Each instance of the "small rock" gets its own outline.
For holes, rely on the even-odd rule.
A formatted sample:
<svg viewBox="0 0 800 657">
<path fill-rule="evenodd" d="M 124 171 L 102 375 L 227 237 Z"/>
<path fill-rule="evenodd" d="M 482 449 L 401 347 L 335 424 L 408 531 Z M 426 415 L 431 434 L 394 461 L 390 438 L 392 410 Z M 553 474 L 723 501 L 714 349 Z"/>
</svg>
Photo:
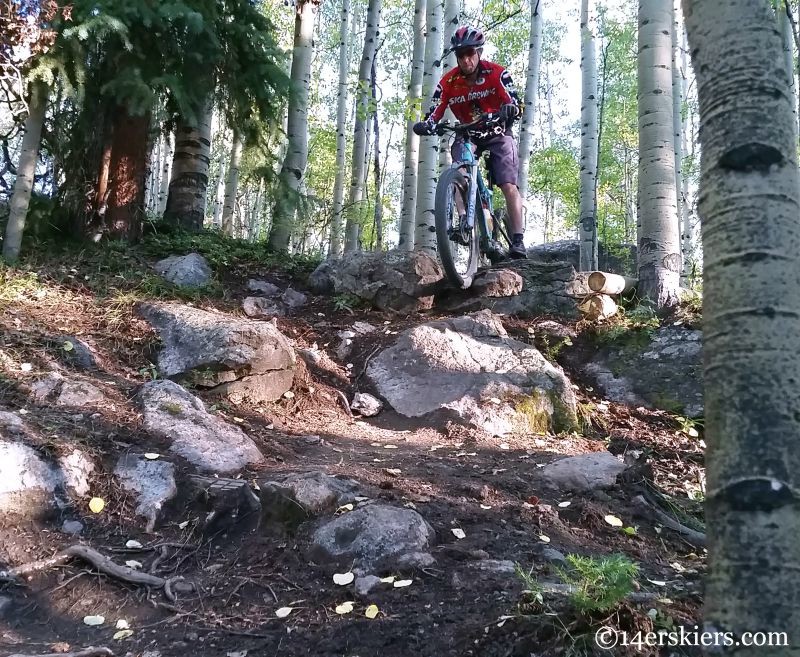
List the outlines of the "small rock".
<svg viewBox="0 0 800 657">
<path fill-rule="evenodd" d="M 51 372 L 45 377 L 35 382 L 31 386 L 31 394 L 36 401 L 41 402 L 45 402 L 48 398 L 64 380 L 64 378 L 59 372 Z"/>
<path fill-rule="evenodd" d="M 471 567 L 481 571 L 502 574 L 514 574 L 516 571 L 516 566 L 514 562 L 509 560 L 497 560 L 489 559 L 474 562 L 470 564 Z"/>
<path fill-rule="evenodd" d="M 351 406 L 352 410 L 359 412 L 362 416 L 371 417 L 379 414 L 383 407 L 383 403 L 375 397 L 367 393 L 359 393 L 361 392 L 355 394 Z"/>
<path fill-rule="evenodd" d="M 399 568 L 423 569 L 433 567 L 436 563 L 436 559 L 430 553 L 422 552 L 412 552 L 400 556 L 397 560 L 397 564 Z"/>
<path fill-rule="evenodd" d="M 266 281 L 254 279 L 249 279 L 247 283 L 247 289 L 252 292 L 256 292 L 262 294 L 267 297 L 274 297 L 280 295 L 280 287 Z"/>
<path fill-rule="evenodd" d="M 172 588 L 174 592 L 181 593 L 191 593 L 195 591 L 194 585 L 190 582 L 186 581 L 178 581 L 173 584 Z M 188 640 L 188 634 L 187 637 Z"/>
<path fill-rule="evenodd" d="M 336 355 L 342 360 L 348 357 L 352 349 L 353 340 L 356 336 L 356 332 L 349 330 L 345 330 L 338 333 L 339 338 L 343 341 L 338 346 L 336 350 Z"/>
<path fill-rule="evenodd" d="M 281 300 L 289 307 L 295 309 L 307 304 L 307 299 L 306 295 L 288 287 L 281 297 Z"/>
<path fill-rule="evenodd" d="M 84 526 L 81 522 L 73 520 L 65 520 L 62 526 L 61 531 L 66 534 L 73 535 L 78 535 L 84 530 Z"/>
<path fill-rule="evenodd" d="M 243 300 L 242 306 L 243 312 L 249 317 L 266 317 L 268 318 L 282 316 L 285 314 L 282 308 L 276 305 L 273 300 L 261 297 L 248 297 Z"/>
<path fill-rule="evenodd" d="M 541 550 L 541 556 L 548 561 L 553 563 L 560 564 L 566 564 L 566 558 L 564 554 L 557 550 L 553 548 L 549 547 L 543 547 Z"/>
<path fill-rule="evenodd" d="M 59 395 L 56 401 L 56 405 L 63 406 L 83 406 L 89 404 L 101 402 L 105 400 L 105 395 L 96 387 L 88 382 L 80 381 L 71 381 L 67 380 L 63 384 Z"/>
<path fill-rule="evenodd" d="M 368 575 L 363 577 L 358 577 L 355 581 L 354 587 L 357 595 L 364 597 L 370 594 L 375 588 L 381 584 L 381 580 L 379 577 L 372 575 Z"/>
<path fill-rule="evenodd" d="M 376 327 L 366 322 L 356 321 L 353 325 L 353 330 L 362 335 L 365 335 L 373 332 L 378 329 Z"/>
<path fill-rule="evenodd" d="M 174 475 L 174 464 L 162 460 L 152 461 L 135 454 L 126 454 L 119 461 L 113 473 L 118 477 L 123 488 L 138 493 L 138 501 L 136 512 L 147 519 L 146 532 L 153 532 L 158 515 L 164 504 L 174 497 L 177 491 Z"/>
<path fill-rule="evenodd" d="M 197 632 L 188 632 L 185 636 L 185 640 L 190 642 L 194 642 L 198 640 L 199 636 Z"/>
<path fill-rule="evenodd" d="M 197 253 L 191 253 L 185 256 L 173 256 L 160 261 L 154 266 L 157 273 L 169 282 L 181 287 L 201 287 L 209 284 L 212 272 L 205 258 Z"/>
<path fill-rule="evenodd" d="M 62 361 L 79 369 L 86 370 L 98 369 L 98 365 L 89 345 L 75 336 L 64 335 L 55 338 L 59 356 Z M 68 341 L 72 346 L 69 350 L 63 348 Z"/>
<path fill-rule="evenodd" d="M 516 272 L 509 269 L 501 269 L 499 270 L 490 270 L 484 275 L 476 277 L 470 289 L 470 293 L 478 296 L 491 297 L 506 297 L 518 295 L 521 292 L 523 284 L 523 278 Z"/>
<path fill-rule="evenodd" d="M 89 477 L 95 469 L 95 464 L 85 453 L 75 448 L 71 453 L 61 456 L 58 461 L 66 487 L 71 490 L 79 497 L 84 497 L 89 493 L 90 489 Z"/>
<path fill-rule="evenodd" d="M 616 482 L 617 476 L 625 470 L 626 466 L 609 452 L 597 452 L 561 459 L 549 464 L 541 470 L 541 475 L 552 486 L 562 491 L 584 491 L 613 486 Z"/>
<path fill-rule="evenodd" d="M 320 436 L 314 435 L 307 435 L 309 436 L 304 436 L 304 441 L 308 444 L 318 444 L 322 441 L 321 440 Z"/>
</svg>

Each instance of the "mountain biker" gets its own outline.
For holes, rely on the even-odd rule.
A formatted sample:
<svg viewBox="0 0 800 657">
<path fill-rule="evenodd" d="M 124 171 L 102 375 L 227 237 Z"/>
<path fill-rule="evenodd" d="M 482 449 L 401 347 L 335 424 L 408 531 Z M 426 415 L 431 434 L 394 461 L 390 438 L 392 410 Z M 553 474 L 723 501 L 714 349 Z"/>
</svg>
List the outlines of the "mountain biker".
<svg viewBox="0 0 800 657">
<path fill-rule="evenodd" d="M 448 106 L 457 120 L 462 123 L 472 122 L 485 113 L 499 114 L 500 122 L 496 131 L 488 131 L 473 139 L 479 154 L 487 149 L 490 153 L 491 177 L 504 194 L 512 235 L 512 242 L 509 254 L 512 258 L 527 258 L 522 217 L 522 202 L 517 185 L 518 151 L 511 130 L 514 120 L 521 115 L 520 103 L 509 72 L 501 65 L 481 59 L 485 37 L 481 31 L 471 26 L 462 26 L 457 29 L 451 39 L 451 49 L 456 54 L 457 66 L 444 74 L 438 84 L 432 99 L 432 104 L 424 120 L 413 125 L 414 133 L 421 135 L 436 135 L 436 125 L 443 117 Z M 454 160 L 460 160 L 463 152 L 463 139 L 457 136 L 450 150 Z"/>
</svg>

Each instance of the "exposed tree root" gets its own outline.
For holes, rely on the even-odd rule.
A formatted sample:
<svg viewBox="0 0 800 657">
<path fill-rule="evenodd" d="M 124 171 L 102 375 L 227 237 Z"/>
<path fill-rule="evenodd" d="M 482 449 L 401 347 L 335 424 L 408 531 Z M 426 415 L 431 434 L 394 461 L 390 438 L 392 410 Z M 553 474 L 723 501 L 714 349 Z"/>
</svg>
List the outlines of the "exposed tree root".
<svg viewBox="0 0 800 657">
<path fill-rule="evenodd" d="M 699 547 L 705 547 L 706 543 L 706 537 L 705 533 L 694 530 L 680 523 L 666 513 L 652 505 L 640 494 L 633 498 L 633 502 L 641 512 L 651 516 L 666 527 L 676 532 L 681 534 L 691 543 Z"/>
<path fill-rule="evenodd" d="M 0 570 L 0 580 L 16 580 L 27 575 L 45 570 L 75 558 L 87 561 L 98 570 L 112 577 L 135 585 L 152 587 L 156 589 L 163 589 L 166 597 L 171 601 L 175 603 L 175 596 L 171 587 L 173 583 L 183 580 L 183 577 L 174 577 L 167 579 L 119 565 L 91 548 L 81 545 L 74 545 L 49 558 L 21 565 L 5 570 Z"/>
</svg>

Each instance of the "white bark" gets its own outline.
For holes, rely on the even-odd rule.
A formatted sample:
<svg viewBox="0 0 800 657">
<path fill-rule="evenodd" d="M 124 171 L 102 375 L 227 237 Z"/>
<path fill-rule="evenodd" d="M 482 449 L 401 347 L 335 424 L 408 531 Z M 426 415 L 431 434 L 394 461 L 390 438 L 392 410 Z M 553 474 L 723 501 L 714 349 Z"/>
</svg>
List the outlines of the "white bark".
<svg viewBox="0 0 800 657">
<path fill-rule="evenodd" d="M 581 60 L 582 82 L 581 133 L 580 187 L 580 210 L 579 231 L 580 241 L 579 270 L 586 271 L 597 269 L 596 226 L 596 197 L 595 190 L 597 171 L 598 134 L 597 73 L 594 32 L 593 27 L 594 20 L 590 0 L 581 0 Z"/>
<path fill-rule="evenodd" d="M 682 158 L 683 160 L 682 141 L 682 76 L 678 61 L 679 39 L 680 26 L 679 22 L 680 12 L 679 7 L 673 4 L 673 15 L 671 37 L 672 90 L 673 98 L 673 140 L 676 200 L 676 216 L 679 234 L 682 232 L 683 209 Z M 685 286 L 686 282 L 684 276 L 686 255 L 683 251 L 683 243 L 681 239 L 681 284 Z M 673 0 L 678 3 L 681 0 Z"/>
<path fill-rule="evenodd" d="M 241 137 L 234 129 L 233 139 L 227 176 L 225 187 L 225 193 L 222 214 L 222 230 L 225 235 L 231 236 L 233 231 L 233 219 L 235 215 L 241 160 L 243 145 Z"/>
<path fill-rule="evenodd" d="M 197 122 L 193 125 L 185 121 L 180 122 L 176 130 L 176 140 L 168 198 L 165 212 L 177 224 L 196 231 L 202 229 L 204 221 L 210 159 L 211 135 L 211 126 L 213 111 L 213 103 L 209 101 L 199 114 Z"/>
<path fill-rule="evenodd" d="M 543 0 L 531 0 L 531 15 L 528 60 L 524 101 L 524 112 L 521 120 L 520 131 L 518 185 L 523 203 L 527 206 L 528 181 L 530 160 L 533 152 L 533 134 L 539 85 L 542 42 L 542 10 Z"/>
<path fill-rule="evenodd" d="M 405 159 L 403 182 L 403 194 L 399 232 L 399 248 L 409 251 L 414 249 L 416 198 L 418 182 L 417 173 L 419 156 L 420 138 L 411 130 L 414 124 L 420 117 L 420 107 L 423 103 L 422 86 L 424 68 L 426 16 L 427 6 L 426 0 L 416 0 L 415 4 L 413 29 L 414 35 L 410 82 L 408 90 L 409 109 L 406 124 L 406 136 Z"/>
<path fill-rule="evenodd" d="M 224 160 L 220 164 L 220 168 L 216 186 L 215 199 L 214 204 L 213 225 L 215 229 L 222 230 L 222 215 L 224 202 L 224 198 L 226 175 L 226 164 Z"/>
<path fill-rule="evenodd" d="M 342 0 L 342 6 L 340 14 L 339 73 L 337 97 L 337 129 L 336 172 L 335 176 L 334 189 L 333 211 L 331 229 L 330 256 L 336 258 L 340 257 L 342 253 L 342 247 L 344 183 L 346 170 L 346 134 L 348 87 L 350 35 L 349 28 L 350 0 Z"/>
<path fill-rule="evenodd" d="M 781 40 L 770 4 L 761 0 L 684 0 L 683 6 L 699 97 L 702 147 L 699 204 L 704 247 L 703 320 L 707 486 L 705 506 L 709 572 L 705 581 L 704 626 L 739 637 L 755 628 L 788 633 L 788 642 L 772 648 L 740 645 L 730 652 L 738 657 L 762 657 L 768 653 L 787 657 L 796 653 L 800 611 L 795 594 L 800 587 L 800 514 L 796 500 L 800 486 L 800 387 L 796 384 L 800 363 L 800 293 L 798 259 L 800 251 L 800 190 L 791 93 L 787 82 Z"/>
<path fill-rule="evenodd" d="M 370 83 L 372 64 L 376 51 L 381 8 L 381 0 L 370 0 L 367 13 L 367 23 L 361 62 L 359 68 L 359 76 L 354 133 L 354 144 L 353 148 L 351 182 L 346 212 L 347 220 L 346 224 L 344 253 L 348 254 L 359 250 L 359 240 L 363 208 L 367 147 L 367 138 L 369 113 Z"/>
<path fill-rule="evenodd" d="M 675 159 L 673 139 L 672 59 L 671 55 L 672 3 L 665 3 L 661 0 L 639 0 L 638 80 L 639 154 L 639 204 L 638 221 L 640 225 L 638 249 L 639 281 L 639 294 L 650 299 L 659 309 L 677 304 L 679 300 L 681 262 L 676 197 Z"/>
<path fill-rule="evenodd" d="M 160 180 L 157 211 L 158 215 L 163 215 L 166 209 L 172 170 L 173 161 L 175 149 L 175 135 L 171 131 L 169 134 L 162 137 L 163 145 L 162 151 Z"/>
<path fill-rule="evenodd" d="M 436 184 L 438 179 L 438 148 L 439 138 L 428 137 L 421 140 L 419 152 L 416 207 L 415 212 L 415 231 L 414 248 L 432 253 L 436 252 L 436 243 L 434 221 L 434 200 Z M 443 14 L 441 1 L 430 0 L 427 7 L 426 24 L 427 30 L 425 46 L 425 62 L 422 93 L 423 102 L 429 103 L 442 72 L 439 60 L 442 50 L 442 24 Z"/>
<path fill-rule="evenodd" d="M 777 10 L 780 29 L 782 37 L 783 50 L 786 64 L 786 73 L 791 92 L 793 99 L 793 111 L 795 115 L 795 129 L 797 127 L 798 92 L 795 80 L 794 36 L 789 18 L 788 12 L 791 12 L 791 7 L 787 0 L 778 0 Z"/>
<path fill-rule="evenodd" d="M 15 181 L 9 208 L 9 215 L 3 245 L 3 257 L 10 262 L 16 261 L 19 256 L 29 205 L 34 183 L 42 130 L 45 118 L 49 90 L 43 83 L 37 82 L 32 85 L 28 106 L 29 113 L 26 119 Z"/>
<path fill-rule="evenodd" d="M 693 232 L 691 222 L 693 204 L 688 175 L 682 175 L 681 186 L 681 222 L 682 226 L 681 233 L 681 249 L 683 265 L 682 279 L 688 284 L 693 266 Z M 688 96 L 688 83 L 687 79 L 688 73 L 688 44 L 686 38 L 686 30 L 682 30 L 681 51 L 681 95 L 685 100 Z M 688 146 L 688 141 L 692 131 L 689 113 L 688 110 L 683 118 L 681 134 L 682 142 L 682 153 L 689 153 Z"/>
<path fill-rule="evenodd" d="M 443 74 L 448 71 L 456 65 L 455 54 L 449 51 L 452 36 L 459 25 L 459 20 L 461 0 L 444 0 L 443 30 L 442 49 L 448 49 L 447 55 L 441 59 L 441 73 Z M 450 139 L 440 137 L 438 146 L 439 152 L 439 171 L 453 163 L 450 151 Z M 447 115 L 452 116 L 448 110 Z"/>
<path fill-rule="evenodd" d="M 318 0 L 298 0 L 296 5 L 294 42 L 291 75 L 294 91 L 290 98 L 288 107 L 287 130 L 288 143 L 280 175 L 281 182 L 292 196 L 297 196 L 306 170 L 308 155 L 308 122 L 307 112 L 313 50 L 313 36 L 315 21 L 319 5 Z M 269 248 L 275 251 L 288 251 L 294 220 L 295 208 L 294 199 L 281 196 L 274 205 L 273 218 L 268 244 Z"/>
</svg>

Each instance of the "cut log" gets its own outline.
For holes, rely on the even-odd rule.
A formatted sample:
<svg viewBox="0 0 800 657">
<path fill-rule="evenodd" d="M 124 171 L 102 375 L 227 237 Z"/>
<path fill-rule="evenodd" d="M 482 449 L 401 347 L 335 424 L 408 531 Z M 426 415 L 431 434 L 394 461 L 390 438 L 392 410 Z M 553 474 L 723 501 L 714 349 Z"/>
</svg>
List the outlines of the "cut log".
<svg viewBox="0 0 800 657">
<path fill-rule="evenodd" d="M 592 292 L 609 295 L 613 295 L 624 294 L 632 290 L 636 285 L 638 281 L 635 279 L 616 274 L 597 271 L 590 273 L 588 280 L 588 286 Z"/>
<path fill-rule="evenodd" d="M 595 294 L 588 297 L 578 305 L 578 309 L 588 321 L 604 320 L 616 314 L 618 310 L 618 306 L 611 297 L 603 294 Z"/>
</svg>

